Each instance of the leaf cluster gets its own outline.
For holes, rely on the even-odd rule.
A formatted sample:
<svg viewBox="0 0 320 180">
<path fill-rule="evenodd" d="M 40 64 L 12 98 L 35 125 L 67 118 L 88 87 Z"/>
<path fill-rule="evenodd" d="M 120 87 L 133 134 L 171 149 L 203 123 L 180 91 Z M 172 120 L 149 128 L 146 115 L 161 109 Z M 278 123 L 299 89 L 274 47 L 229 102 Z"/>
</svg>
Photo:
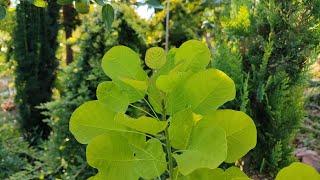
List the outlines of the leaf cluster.
<svg viewBox="0 0 320 180">
<path fill-rule="evenodd" d="M 175 48 L 166 53 L 160 48 L 152 48 L 147 51 L 146 64 L 153 69 L 152 74 L 148 75 L 142 68 L 139 56 L 130 48 L 123 46 L 116 46 L 110 49 L 104 56 L 102 60 L 102 67 L 105 73 L 113 81 L 106 81 L 99 84 L 96 91 L 98 100 L 89 101 L 83 104 L 74 111 L 70 120 L 70 131 L 80 143 L 88 144 L 86 154 L 89 165 L 98 169 L 98 174 L 93 179 L 142 179 L 160 178 L 168 176 L 173 179 L 212 179 L 212 177 L 246 177 L 240 170 L 234 167 L 225 171 L 217 168 L 223 162 L 231 163 L 237 161 L 256 145 L 256 128 L 251 118 L 243 112 L 231 110 L 218 110 L 219 106 L 235 98 L 235 85 L 231 78 L 218 69 L 207 68 L 211 58 L 210 51 L 201 41 L 191 40 L 182 44 L 179 48 Z M 145 114 L 137 118 L 131 117 L 126 113 L 129 106 L 135 108 L 133 103 L 143 101 L 148 105 L 148 109 L 138 108 Z"/>
</svg>

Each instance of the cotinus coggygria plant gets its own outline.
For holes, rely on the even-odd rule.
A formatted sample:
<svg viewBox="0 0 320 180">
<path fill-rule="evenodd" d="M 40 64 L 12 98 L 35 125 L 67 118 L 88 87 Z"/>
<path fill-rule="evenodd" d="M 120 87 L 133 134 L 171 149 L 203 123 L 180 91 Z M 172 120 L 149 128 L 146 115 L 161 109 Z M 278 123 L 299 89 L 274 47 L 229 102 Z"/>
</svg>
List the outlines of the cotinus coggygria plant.
<svg viewBox="0 0 320 180">
<path fill-rule="evenodd" d="M 236 91 L 234 81 L 220 70 L 207 68 L 211 58 L 209 49 L 201 41 L 191 40 L 184 43 L 178 48 L 173 48 L 166 54 L 162 48 L 157 47 L 151 48 L 145 54 L 145 64 L 153 70 L 150 76 L 143 70 L 139 55 L 129 48 L 124 46 L 116 46 L 110 49 L 104 56 L 102 62 L 102 68 L 111 81 L 102 82 L 97 88 L 97 100 L 86 102 L 76 109 L 72 115 L 70 122 L 70 130 L 80 143 L 88 144 L 86 154 L 89 165 L 97 169 L 99 173 L 91 179 L 116 180 L 166 179 L 206 180 L 221 179 L 249 179 L 238 167 L 232 167 L 225 170 L 218 168 L 222 162 L 233 163 L 243 156 L 256 145 L 257 132 L 254 123 L 250 117 L 243 112 L 226 109 L 217 109 L 223 104 L 234 99 Z M 131 117 L 126 113 L 129 106 L 141 111 L 144 115 L 137 118 Z M 138 101 L 145 103 L 148 108 L 137 107 L 134 103 Z"/>
</svg>

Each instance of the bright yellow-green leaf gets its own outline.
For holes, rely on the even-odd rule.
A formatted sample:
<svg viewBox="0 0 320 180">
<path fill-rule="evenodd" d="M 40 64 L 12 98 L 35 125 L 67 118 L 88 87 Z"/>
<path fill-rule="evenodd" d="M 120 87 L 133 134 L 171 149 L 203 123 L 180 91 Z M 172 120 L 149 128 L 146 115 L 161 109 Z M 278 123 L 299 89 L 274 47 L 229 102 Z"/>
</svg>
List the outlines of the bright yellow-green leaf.
<svg viewBox="0 0 320 180">
<path fill-rule="evenodd" d="M 57 3 L 60 5 L 65 5 L 72 4 L 73 0 L 57 0 Z"/>
<path fill-rule="evenodd" d="M 33 3 L 35 6 L 43 8 L 48 6 L 48 2 L 47 2 L 43 0 L 33 0 Z"/>
<path fill-rule="evenodd" d="M 177 48 L 172 48 L 172 50 L 171 48 L 167 54 L 166 59 L 167 59 L 165 64 L 159 69 L 156 72 L 155 70 L 153 76 L 155 80 L 156 79 L 161 75 L 165 75 L 169 73 L 175 66 L 174 61 L 175 54 L 177 50 Z"/>
<path fill-rule="evenodd" d="M 195 170 L 195 171 L 190 174 L 186 176 L 184 176 L 180 174 L 176 174 L 176 177 L 174 177 L 174 180 L 249 180 L 249 179 L 246 174 L 236 167 L 231 167 L 224 171 L 220 168 L 212 169 L 204 168 Z"/>
<path fill-rule="evenodd" d="M 191 134 L 196 124 L 196 122 L 194 119 L 193 113 L 190 108 L 185 110 L 181 111 L 173 115 L 170 120 L 170 125 L 168 129 L 170 142 L 172 146 L 173 147 L 177 149 L 186 149 L 189 144 Z"/>
<path fill-rule="evenodd" d="M 216 126 L 212 126 L 209 128 L 200 120 L 187 137 L 189 137 L 188 142 L 187 148 L 181 149 L 182 154 L 175 154 L 173 155 L 177 162 L 178 166 L 179 172 L 184 175 L 188 175 L 195 170 L 201 168 L 208 168 L 213 169 L 218 167 L 225 159 L 227 155 L 227 143 L 225 131 L 221 128 Z"/>
<path fill-rule="evenodd" d="M 86 154 L 89 165 L 98 169 L 99 172 L 96 179 L 133 180 L 138 180 L 139 178 L 150 179 L 160 176 L 166 169 L 166 165 L 165 154 L 162 149 L 160 141 L 155 139 L 150 139 L 145 143 L 143 138 L 137 138 L 134 140 L 139 140 L 139 142 L 130 140 L 125 136 L 120 135 L 115 133 L 108 133 L 108 134 L 99 136 L 95 138 L 89 143 Z"/>
<path fill-rule="evenodd" d="M 141 62 L 138 54 L 129 48 L 124 46 L 115 46 L 108 51 L 104 56 L 102 60 L 102 67 L 106 75 L 108 75 L 115 83 L 119 85 L 120 89 L 124 90 L 128 96 L 130 102 L 134 102 L 143 98 L 146 93 L 140 90 L 137 90 L 137 87 L 141 88 L 142 85 L 144 90 L 146 89 L 144 85 L 147 84 L 147 75 L 144 71 L 141 66 Z"/>
<path fill-rule="evenodd" d="M 156 81 L 156 87 L 160 90 L 166 93 L 168 93 L 170 92 L 186 78 L 188 74 L 184 72 L 172 72 L 167 75 L 160 75 Z"/>
<path fill-rule="evenodd" d="M 183 175 L 179 173 L 177 169 L 175 169 L 175 171 L 174 175 L 173 180 L 225 180 L 225 175 L 223 170 L 219 168 L 214 169 L 202 168 L 201 168 L 194 171 L 188 175 L 187 176 L 183 176 Z"/>
<path fill-rule="evenodd" d="M 80 143 L 87 144 L 93 138 L 101 134 L 105 133 L 109 131 L 126 130 L 126 127 L 118 123 L 116 123 L 114 118 L 116 114 L 115 112 L 111 110 L 109 106 L 102 102 L 98 100 L 93 100 L 95 101 L 90 101 L 83 104 L 74 111 L 72 115 L 70 120 L 69 127 L 71 132 Z"/>
<path fill-rule="evenodd" d="M 227 158 L 225 161 L 229 163 L 234 162 L 239 159 L 252 149 L 255 147 L 257 139 L 257 133 L 255 125 L 253 121 L 249 116 L 244 113 L 240 111 L 228 110 L 217 110 L 211 112 L 203 117 L 202 121 L 207 122 L 207 127 L 214 126 L 218 126 L 222 127 L 226 131 L 228 146 L 228 153 Z"/>
<path fill-rule="evenodd" d="M 164 99 L 164 96 L 162 92 L 161 93 L 159 89 L 157 89 L 155 80 L 154 78 L 156 77 L 152 76 L 149 81 L 148 89 L 147 92 L 148 96 L 148 100 L 152 106 L 155 111 L 160 114 L 162 113 L 162 103 Z"/>
<path fill-rule="evenodd" d="M 152 69 L 158 69 L 162 67 L 166 62 L 166 54 L 163 48 L 157 47 L 153 47 L 149 49 L 148 49 L 146 53 L 145 58 L 146 65 Z"/>
<path fill-rule="evenodd" d="M 102 67 L 104 71 L 108 76 L 114 80 L 117 80 L 121 78 L 128 78 L 138 80 L 144 80 L 148 79 L 146 74 L 143 70 L 141 66 L 141 62 L 138 54 L 136 53 L 131 49 L 125 46 L 115 46 L 109 50 L 104 56 L 102 62 Z"/>
<path fill-rule="evenodd" d="M 167 54 L 167 60 L 164 66 L 156 71 L 154 71 L 149 81 L 147 95 L 148 93 L 148 99 L 150 103 L 153 107 L 156 112 L 161 114 L 162 112 L 162 103 L 164 99 L 165 96 L 164 93 L 159 90 L 156 86 L 156 81 L 159 76 L 163 75 L 167 75 L 174 67 L 174 57 L 176 50 L 176 48 L 171 48 Z"/>
<path fill-rule="evenodd" d="M 196 40 L 189 40 L 181 45 L 177 50 L 175 54 L 175 64 L 178 66 L 174 69 L 181 71 L 190 71 L 197 72 L 197 71 L 205 69 L 209 63 L 211 59 L 211 55 L 210 51 L 206 45 L 200 41 Z"/>
<path fill-rule="evenodd" d="M 277 173 L 276 180 L 320 180 L 320 174 L 312 167 L 306 164 L 301 163 L 299 162 L 295 162 L 293 163 L 287 167 L 283 168 L 278 174 Z"/>
<path fill-rule="evenodd" d="M 129 102 L 127 94 L 123 93 L 112 81 L 106 81 L 104 82 L 103 82 L 98 85 L 96 93 L 98 100 L 105 102 L 107 106 L 111 108 L 110 109 L 116 112 L 124 112 L 126 111 L 129 104 Z"/>
<path fill-rule="evenodd" d="M 89 9 L 89 4 L 87 2 L 83 1 L 84 2 L 80 1 L 76 1 L 75 3 L 75 7 L 77 11 L 78 12 L 82 14 L 84 14 L 88 13 L 90 8 Z"/>
<path fill-rule="evenodd" d="M 226 180 L 250 180 L 246 174 L 237 167 L 232 167 L 228 168 L 225 172 L 226 178 Z"/>
<path fill-rule="evenodd" d="M 221 71 L 216 69 L 208 69 L 194 74 L 187 79 L 186 82 L 176 88 L 169 94 L 168 101 L 168 110 L 171 114 L 175 114 L 174 113 L 190 107 L 195 113 L 200 114 L 205 114 L 211 111 L 216 109 L 220 106 L 228 101 L 233 100 L 236 92 L 234 83 L 231 78 Z"/>
<path fill-rule="evenodd" d="M 146 80 L 140 81 L 142 80 L 138 80 L 127 78 L 120 78 L 121 81 L 137 90 L 138 91 L 146 92 L 144 91 L 146 91 L 148 87 L 147 82 Z"/>
<path fill-rule="evenodd" d="M 124 114 L 120 114 L 120 113 L 116 115 L 116 121 L 128 127 L 138 131 L 154 135 L 162 131 L 166 128 L 167 124 L 167 122 L 165 121 L 160 121 L 156 119 L 149 117 L 144 116 L 137 118 L 139 119 L 132 118 Z"/>
</svg>

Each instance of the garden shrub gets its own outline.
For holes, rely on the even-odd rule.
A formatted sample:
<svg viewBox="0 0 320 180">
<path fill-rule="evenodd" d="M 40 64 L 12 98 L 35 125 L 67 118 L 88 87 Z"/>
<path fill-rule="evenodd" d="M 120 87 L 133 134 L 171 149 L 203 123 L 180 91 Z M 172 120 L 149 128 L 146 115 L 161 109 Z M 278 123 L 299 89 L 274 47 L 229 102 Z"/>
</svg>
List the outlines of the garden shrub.
<svg viewBox="0 0 320 180">
<path fill-rule="evenodd" d="M 148 76 L 141 66 L 140 56 L 127 46 L 116 46 L 110 49 L 104 56 L 102 62 L 102 68 L 107 76 L 113 80 L 101 82 L 98 86 L 96 91 L 98 100 L 89 101 L 84 103 L 73 112 L 70 121 L 70 130 L 79 142 L 88 145 L 86 151 L 87 160 L 90 165 L 98 169 L 98 174 L 92 179 L 151 179 L 155 178 L 162 179 L 204 179 L 228 177 L 237 178 L 248 178 L 239 168 L 231 167 L 225 170 L 217 168 L 222 162 L 234 163 L 256 145 L 256 128 L 251 118 L 243 112 L 225 109 L 217 110 L 224 103 L 234 99 L 236 91 L 234 81 L 220 70 L 211 68 L 205 69 L 211 60 L 210 50 L 201 41 L 191 40 L 184 43 L 178 48 L 171 49 L 167 55 L 162 48 L 150 48 L 147 52 L 145 58 L 146 63 L 153 71 L 152 75 Z M 128 106 L 142 111 L 145 114 L 135 119 L 127 113 Z M 148 109 L 134 106 L 133 102 L 142 101 L 148 105 Z"/>
<path fill-rule="evenodd" d="M 41 174 L 37 169 L 41 163 L 37 160 L 37 154 L 38 152 L 34 149 L 29 147 L 30 145 L 24 140 L 17 127 L 18 125 L 15 119 L 15 113 L 9 112 L 4 112 L 0 110 L 0 160 L 0 179 L 30 179 L 39 178 Z M 32 171 L 28 170 L 32 169 Z"/>
<path fill-rule="evenodd" d="M 19 119 L 23 134 L 32 144 L 36 144 L 40 138 L 46 138 L 50 132 L 50 128 L 46 123 L 42 121 L 45 117 L 37 107 L 41 104 L 51 100 L 52 89 L 55 78 L 57 65 L 57 60 L 55 56 L 56 49 L 58 44 L 56 40 L 58 29 L 58 20 L 60 7 L 56 4 L 55 0 L 49 0 L 47 9 L 36 7 L 28 2 L 22 1 L 17 5 L 16 14 L 16 19 L 17 21 L 13 39 L 16 64 L 15 81 L 17 93 L 16 98 L 20 115 Z"/>
<path fill-rule="evenodd" d="M 264 172 L 269 173 L 274 176 L 278 170 L 287 165 L 294 160 L 292 144 L 292 140 L 304 117 L 303 98 L 303 89 L 306 87 L 305 80 L 307 76 L 306 71 L 310 63 L 308 60 L 319 50 L 318 47 L 320 40 L 319 28 L 317 24 L 319 20 L 320 1 L 316 0 L 304 1 L 288 1 L 260 1 L 254 4 L 246 1 L 233 1 L 229 6 L 230 18 L 224 17 L 226 23 L 221 26 L 221 30 L 216 33 L 223 41 L 216 44 L 216 50 L 214 53 L 214 66 L 221 67 L 225 72 L 233 77 L 242 77 L 243 80 L 236 83 L 238 97 L 241 100 L 234 104 L 227 104 L 226 107 L 240 108 L 248 113 L 254 120 L 256 124 L 258 132 L 258 142 L 256 147 L 248 157 L 251 163 L 246 163 L 250 168 L 254 168 Z M 236 63 L 228 60 L 232 53 L 227 53 L 226 60 L 218 57 L 222 50 L 231 52 L 235 49 L 238 49 L 240 57 L 237 61 L 242 66 L 240 71 L 234 69 Z M 244 15 L 241 17 L 233 16 L 236 12 Z M 240 21 L 238 21 L 244 17 L 248 19 Z M 245 6 L 250 11 L 244 11 Z M 246 27 L 240 24 L 246 22 Z M 245 99 L 245 104 L 241 106 Z M 248 17 L 245 12 L 249 13 Z"/>
<path fill-rule="evenodd" d="M 130 7 L 123 5 L 118 15 L 124 18 L 117 18 L 111 31 L 108 31 L 100 18 L 101 14 L 97 12 L 91 13 L 83 19 L 81 28 L 82 34 L 78 41 L 80 49 L 80 53 L 75 56 L 74 62 L 69 65 L 60 72 L 58 86 L 60 90 L 60 97 L 53 101 L 45 104 L 42 108 L 47 109 L 45 114 L 51 117 L 47 120 L 52 128 L 52 132 L 49 141 L 44 144 L 44 161 L 48 166 L 47 173 L 49 177 L 53 177 L 65 179 L 83 179 L 88 177 L 94 173 L 94 169 L 89 168 L 85 160 L 85 147 L 74 140 L 74 137 L 70 134 L 68 126 L 70 117 L 75 108 L 84 102 L 92 99 L 96 99 L 95 93 L 96 87 L 100 81 L 104 81 L 109 79 L 104 74 L 100 66 L 101 60 L 105 52 L 113 46 L 122 43 L 126 43 L 126 45 L 134 49 L 138 49 L 142 50 L 146 48 L 141 30 L 143 30 L 144 22 L 140 20 Z"/>
</svg>

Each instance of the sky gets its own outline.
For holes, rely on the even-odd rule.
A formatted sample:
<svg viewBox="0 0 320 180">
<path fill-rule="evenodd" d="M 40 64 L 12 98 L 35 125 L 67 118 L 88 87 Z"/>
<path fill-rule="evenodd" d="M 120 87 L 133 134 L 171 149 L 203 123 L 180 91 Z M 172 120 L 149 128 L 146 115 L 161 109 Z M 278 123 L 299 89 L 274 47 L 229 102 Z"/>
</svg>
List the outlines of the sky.
<svg viewBox="0 0 320 180">
<path fill-rule="evenodd" d="M 143 5 L 139 6 L 136 8 L 135 9 L 137 13 L 141 18 L 146 19 L 147 19 L 147 20 L 151 18 L 154 13 L 154 9 L 153 8 L 149 8 L 149 6 L 147 5 Z"/>
</svg>

